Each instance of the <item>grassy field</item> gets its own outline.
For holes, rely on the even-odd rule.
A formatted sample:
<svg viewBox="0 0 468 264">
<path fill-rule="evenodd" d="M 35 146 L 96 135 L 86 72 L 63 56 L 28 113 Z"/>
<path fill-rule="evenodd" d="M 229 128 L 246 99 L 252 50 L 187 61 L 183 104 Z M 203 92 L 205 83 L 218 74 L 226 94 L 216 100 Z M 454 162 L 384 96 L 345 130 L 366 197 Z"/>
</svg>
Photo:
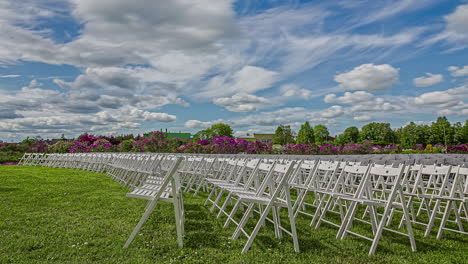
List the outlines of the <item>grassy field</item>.
<svg viewBox="0 0 468 264">
<path fill-rule="evenodd" d="M 202 194 L 194 198 L 190 195 L 186 194 L 184 199 L 187 217 L 184 249 L 178 249 L 172 207 L 168 204 L 160 204 L 135 240 L 127 250 L 122 248 L 125 242 L 144 211 L 145 201 L 125 197 L 127 190 L 103 174 L 91 173 L 78 170 L 15 166 L 0 166 L 0 263 L 317 263 L 468 263 L 468 237 L 446 232 L 443 240 L 435 240 L 435 230 L 429 238 L 422 238 L 423 232 L 419 226 L 415 229 L 418 252 L 411 252 L 408 239 L 385 233 L 375 255 L 370 257 L 367 255 L 371 242 L 350 236 L 343 241 L 335 239 L 336 229 L 323 225 L 318 231 L 310 228 L 306 217 L 299 217 L 297 221 L 301 254 L 294 253 L 291 239 L 287 236 L 281 240 L 275 239 L 272 227 L 261 230 L 249 253 L 242 255 L 241 251 L 246 239 L 230 240 L 233 228 L 222 229 L 223 221 L 215 217 L 203 204 L 206 195 Z"/>
</svg>

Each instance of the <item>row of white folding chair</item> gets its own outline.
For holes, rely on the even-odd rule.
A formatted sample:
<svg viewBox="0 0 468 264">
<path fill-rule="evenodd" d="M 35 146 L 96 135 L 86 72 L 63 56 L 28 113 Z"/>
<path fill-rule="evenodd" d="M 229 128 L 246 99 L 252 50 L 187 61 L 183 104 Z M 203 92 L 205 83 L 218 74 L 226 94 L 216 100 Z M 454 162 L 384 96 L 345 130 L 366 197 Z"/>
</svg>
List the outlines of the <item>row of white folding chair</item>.
<svg viewBox="0 0 468 264">
<path fill-rule="evenodd" d="M 41 164 L 45 155 L 44 153 L 24 153 L 24 154 L 17 164 L 21 165 L 32 166 L 36 166 Z"/>
<path fill-rule="evenodd" d="M 425 236 L 428 237 L 435 224 L 436 220 L 444 220 L 441 226 L 445 225 L 449 221 L 457 224 L 459 233 L 464 233 L 463 222 L 467 223 L 468 219 L 468 212 L 466 202 L 468 195 L 468 184 L 466 178 L 466 174 L 467 168 L 462 168 L 459 166 L 433 166 L 415 165 L 410 170 L 403 182 L 405 196 L 408 197 L 407 202 L 410 212 L 411 221 L 416 224 L 425 226 Z M 450 220 L 447 214 L 450 214 L 453 206 L 457 207 L 455 214 L 455 220 Z M 439 227 L 438 238 L 440 238 L 443 230 Z M 448 229 L 450 232 L 454 229 Z M 420 217 L 422 214 L 424 218 Z"/>
<path fill-rule="evenodd" d="M 452 180 L 447 176 L 444 181 L 440 176 L 441 170 L 440 168 L 435 171 L 439 171 L 439 175 L 432 175 L 432 177 L 428 177 L 428 183 L 422 186 L 425 188 L 425 195 L 421 196 L 422 199 L 430 199 L 432 200 L 421 203 L 420 208 L 425 204 L 428 204 L 425 209 L 429 212 L 428 222 L 424 224 L 427 226 L 426 235 L 428 235 L 434 223 L 436 214 L 442 213 L 443 221 L 439 229 L 438 237 L 440 238 L 442 230 L 447 230 L 465 234 L 463 230 L 462 219 L 466 219 L 467 208 L 466 203 L 466 195 L 467 191 L 466 177 L 463 173 L 465 168 L 463 168 L 456 179 Z M 308 214 L 313 217 L 316 219 L 317 215 L 326 213 L 332 211 L 330 208 L 336 207 L 338 201 L 347 199 L 340 199 L 339 193 L 337 198 L 333 199 L 333 195 L 337 196 L 335 188 L 332 192 L 325 192 L 315 189 L 316 197 L 315 201 L 320 200 L 324 194 L 329 196 L 328 200 L 332 202 L 327 201 L 328 205 L 321 213 L 319 209 L 324 207 L 322 205 L 325 201 L 323 198 L 315 215 Z M 386 219 L 386 226 L 390 225 L 393 215 L 398 209 L 403 214 L 401 222 L 399 226 L 401 228 L 405 222 L 408 227 L 408 223 L 404 217 L 405 213 L 402 206 L 396 205 L 392 205 L 390 211 L 390 215 L 385 215 Z M 458 230 L 443 227 L 448 220 L 448 214 L 455 212 L 455 222 L 458 226 Z M 343 219 L 343 214 L 341 213 L 341 224 L 335 224 L 326 220 L 319 218 L 316 228 L 320 225 L 320 222 L 326 222 L 336 226 L 340 226 L 341 234 L 346 228 L 342 225 L 345 221 L 349 221 L 349 219 Z M 407 166 L 402 175 L 410 175 L 402 177 L 400 186 L 404 184 L 407 191 L 408 180 L 404 180 L 413 176 Z M 377 179 L 375 175 L 370 177 L 370 184 L 379 183 L 378 179 L 388 181 L 388 175 L 377 175 Z M 307 214 L 307 213 L 299 211 L 302 207 L 303 203 L 301 199 L 301 193 L 299 193 L 298 203 L 295 205 L 296 209 L 296 216 L 299 212 Z M 371 170 L 381 169 L 379 170 L 393 170 L 392 166 L 374 165 Z M 410 215 L 414 216 L 414 210 L 409 202 L 405 202 L 409 208 Z M 332 186 L 337 185 L 333 183 L 333 178 L 329 178 L 324 181 Z M 445 213 L 437 209 L 442 208 L 441 204 L 444 204 L 443 199 L 446 199 Z M 344 209 L 348 211 L 349 207 L 345 202 L 340 208 L 340 212 Z M 459 190 L 451 192 L 451 196 L 456 196 L 456 198 L 448 199 L 448 190 L 453 190 Z M 408 232 L 410 237 L 413 249 L 415 249 L 411 232 Z M 406 191 L 402 191 L 404 197 L 408 200 L 408 197 Z M 384 198 L 387 192 L 381 191 L 380 195 Z M 372 253 L 375 249 L 376 244 L 373 244 L 370 253 Z M 369 208 L 370 208 L 369 204 L 365 211 L 365 213 L 370 213 Z M 348 182 L 349 186 L 345 188 L 353 187 L 352 182 Z M 442 184 L 446 184 L 436 189 L 437 184 Z M 421 174 L 428 174 L 431 172 L 426 170 Z M 462 212 L 465 213 L 465 218 L 463 218 Z M 447 200 L 453 201 L 449 204 L 448 204 Z M 446 192 L 445 196 L 439 195 Z M 448 172 L 446 168 L 444 172 Z M 320 183 L 320 179 L 316 182 Z M 311 206 L 315 204 L 307 204 Z M 434 211 L 432 207 L 436 207 Z M 397 187 L 400 188 L 403 190 L 403 187 Z M 364 213 L 363 217 L 367 215 Z M 408 231 L 411 230 L 407 227 Z M 375 196 L 374 198 L 371 200 L 375 200 Z M 357 219 L 361 221 L 363 219 Z M 457 206 L 457 201 L 459 206 Z"/>
<path fill-rule="evenodd" d="M 87 154 L 79 153 L 71 153 L 69 154 L 46 154 L 42 162 L 41 166 L 53 167 L 66 168 L 79 169 L 97 172 L 103 172 L 106 168 L 108 161 L 112 159 L 112 155 L 101 153 L 91 153 Z"/>
<path fill-rule="evenodd" d="M 167 155 L 121 155 L 114 157 L 112 163 L 108 165 L 107 174 L 112 178 L 123 185 L 129 187 L 127 188 L 133 189 L 138 186 L 143 182 L 145 182 L 148 177 L 153 176 L 159 176 L 162 171 L 161 168 L 166 160 L 174 156 Z"/>
<path fill-rule="evenodd" d="M 369 255 L 373 255 L 381 238 L 384 230 L 409 237 L 412 250 L 416 251 L 416 246 L 410 220 L 406 220 L 406 234 L 395 229 L 388 227 L 388 219 L 394 207 L 402 208 L 404 215 L 408 216 L 408 210 L 405 203 L 401 182 L 404 172 L 405 165 L 401 165 L 397 168 L 376 166 L 370 165 L 365 166 L 353 165 L 346 165 L 332 186 L 327 186 L 326 190 L 317 189 L 315 192 L 320 198 L 314 217 L 316 220 L 315 226 L 316 230 L 323 222 L 339 228 L 337 238 L 344 239 L 348 233 L 372 241 L 371 247 L 369 251 Z M 356 221 L 371 225 L 373 236 L 369 237 L 351 230 L 352 225 Z M 335 212 L 332 208 L 338 206 L 340 215 L 338 224 L 328 217 L 328 213 Z M 368 212 L 369 219 L 356 216 L 357 210 L 361 207 Z M 383 212 L 379 213 L 378 208 L 383 208 Z"/>
<path fill-rule="evenodd" d="M 213 188 L 206 202 L 213 202 L 212 211 L 215 207 L 219 209 L 218 217 L 223 214 L 227 216 L 224 227 L 227 227 L 231 222 L 237 226 L 231 238 L 235 239 L 238 238 L 240 234 L 244 234 L 248 240 L 241 253 L 247 252 L 254 240 L 259 230 L 264 224 L 265 220 L 273 223 L 275 230 L 275 235 L 280 238 L 284 232 L 292 236 L 295 251 L 299 252 L 299 249 L 291 199 L 289 192 L 289 181 L 294 169 L 295 161 L 288 161 L 283 164 L 276 162 L 271 163 L 255 159 L 249 161 L 241 160 L 231 163 L 230 170 L 225 171 L 226 179 L 207 179 Z M 281 226 L 280 216 L 279 212 L 281 208 L 287 208 L 290 222 L 290 226 L 289 230 Z M 245 230 L 245 226 L 253 213 L 258 213 L 260 217 L 254 229 L 250 234 Z M 243 206 L 247 206 L 240 220 L 236 220 L 236 214 Z M 227 196 L 224 201 L 222 207 L 218 204 L 224 192 L 227 192 Z M 210 199 L 217 189 L 219 191 L 215 200 Z M 229 212 L 227 204 L 234 201 L 234 205 Z M 272 219 L 268 217 L 270 210 L 273 214 Z M 257 205 L 258 210 L 254 209 Z"/>
</svg>

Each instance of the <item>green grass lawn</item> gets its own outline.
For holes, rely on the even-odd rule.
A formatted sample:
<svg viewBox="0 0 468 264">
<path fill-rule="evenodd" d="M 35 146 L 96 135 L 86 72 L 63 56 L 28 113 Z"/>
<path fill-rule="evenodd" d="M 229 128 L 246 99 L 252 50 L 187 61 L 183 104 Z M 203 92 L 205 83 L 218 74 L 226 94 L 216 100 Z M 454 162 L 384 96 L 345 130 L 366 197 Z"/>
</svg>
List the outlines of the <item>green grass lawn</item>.
<svg viewBox="0 0 468 264">
<path fill-rule="evenodd" d="M 435 230 L 429 238 L 423 238 L 423 228 L 415 227 L 418 252 L 411 252 L 408 239 L 385 232 L 375 256 L 366 256 L 370 247 L 370 242 L 350 235 L 344 240 L 335 239 L 336 229 L 323 224 L 317 231 L 308 226 L 309 219 L 301 215 L 297 220 L 297 224 L 301 254 L 294 253 L 292 242 L 289 236 L 279 240 L 274 237 L 274 230 L 269 225 L 261 230 L 259 235 L 247 254 L 241 255 L 241 251 L 246 239 L 229 240 L 233 227 L 222 229 L 223 219 L 217 219 L 203 204 L 207 194 L 202 194 L 194 198 L 187 193 L 184 198 L 187 222 L 183 249 L 179 249 L 177 245 L 172 204 L 160 204 L 128 249 L 123 249 L 123 245 L 144 212 L 145 201 L 124 197 L 128 190 L 105 175 L 77 170 L 14 166 L 0 166 L 0 263 L 318 263 L 468 263 L 468 236 L 446 232 L 442 240 L 435 239 Z"/>
</svg>

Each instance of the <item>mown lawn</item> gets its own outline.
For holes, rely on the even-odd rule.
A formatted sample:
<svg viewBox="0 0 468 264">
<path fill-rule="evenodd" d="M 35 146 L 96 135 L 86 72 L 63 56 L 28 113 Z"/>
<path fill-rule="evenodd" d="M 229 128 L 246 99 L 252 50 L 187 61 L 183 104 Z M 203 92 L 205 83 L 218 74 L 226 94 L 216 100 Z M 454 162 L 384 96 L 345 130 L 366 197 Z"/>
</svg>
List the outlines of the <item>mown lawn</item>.
<svg viewBox="0 0 468 264">
<path fill-rule="evenodd" d="M 125 197 L 127 190 L 103 174 L 91 173 L 78 170 L 15 166 L 0 166 L 0 263 L 468 263 L 468 237 L 452 233 L 445 233 L 443 240 L 435 240 L 435 230 L 429 238 L 423 238 L 422 227 L 415 227 L 418 252 L 411 252 L 408 239 L 385 232 L 375 256 L 367 256 L 371 242 L 349 236 L 343 241 L 335 239 L 336 229 L 324 224 L 319 230 L 314 230 L 308 225 L 309 219 L 302 216 L 298 218 L 297 223 L 301 253 L 294 253 L 291 239 L 287 236 L 281 240 L 275 239 L 273 228 L 262 229 L 250 251 L 244 255 L 240 253 L 245 242 L 245 238 L 234 240 L 229 239 L 234 227 L 222 229 L 223 222 L 202 205 L 207 195 L 202 194 L 194 198 L 190 194 L 185 195 L 186 222 L 185 245 L 184 249 L 178 249 L 172 207 L 168 204 L 160 204 L 135 240 L 127 250 L 122 248 L 125 242 L 144 211 L 145 201 Z"/>
</svg>

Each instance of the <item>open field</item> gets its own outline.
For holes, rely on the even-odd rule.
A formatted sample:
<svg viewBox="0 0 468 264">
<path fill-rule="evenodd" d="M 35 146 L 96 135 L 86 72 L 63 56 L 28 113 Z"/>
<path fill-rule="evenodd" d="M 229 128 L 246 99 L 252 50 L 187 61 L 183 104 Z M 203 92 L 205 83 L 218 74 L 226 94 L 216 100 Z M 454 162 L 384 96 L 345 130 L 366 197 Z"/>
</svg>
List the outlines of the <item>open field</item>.
<svg viewBox="0 0 468 264">
<path fill-rule="evenodd" d="M 125 197 L 127 190 L 103 174 L 67 169 L 15 166 L 1 166 L 0 171 L 0 263 L 269 263 L 452 263 L 466 263 L 468 248 L 468 237 L 462 235 L 446 232 L 442 240 L 435 240 L 435 230 L 429 238 L 423 238 L 423 230 L 415 225 L 415 235 L 419 252 L 411 252 L 408 240 L 402 237 L 397 237 L 390 233 L 385 233 L 375 255 L 370 257 L 367 254 L 371 243 L 351 236 L 342 241 L 335 239 L 336 229 L 325 225 L 315 231 L 308 225 L 309 219 L 300 215 L 297 220 L 297 224 L 301 254 L 294 253 L 291 239 L 287 236 L 281 240 L 275 239 L 273 228 L 263 228 L 249 252 L 243 256 L 240 252 L 246 239 L 230 240 L 233 228 L 222 229 L 224 221 L 215 217 L 203 204 L 207 194 L 202 194 L 194 198 L 189 194 L 185 194 L 184 200 L 187 217 L 184 249 L 178 249 L 177 245 L 172 204 L 160 204 L 135 240 L 127 250 L 122 248 L 126 240 L 144 211 L 145 201 Z"/>
</svg>

